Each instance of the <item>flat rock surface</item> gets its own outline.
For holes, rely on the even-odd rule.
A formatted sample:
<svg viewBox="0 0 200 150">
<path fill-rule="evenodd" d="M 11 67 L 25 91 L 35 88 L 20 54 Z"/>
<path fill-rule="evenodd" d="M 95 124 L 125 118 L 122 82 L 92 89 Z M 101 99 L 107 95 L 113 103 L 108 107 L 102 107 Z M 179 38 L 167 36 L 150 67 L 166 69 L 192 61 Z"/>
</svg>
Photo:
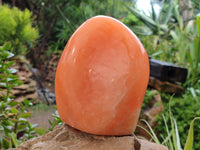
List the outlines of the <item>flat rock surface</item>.
<svg viewBox="0 0 200 150">
<path fill-rule="evenodd" d="M 153 77 L 150 76 L 149 78 L 149 82 L 148 84 L 149 86 L 154 88 L 159 91 L 167 93 L 175 93 L 180 94 L 184 93 L 184 89 L 181 85 L 177 85 L 177 84 L 166 81 L 162 81 Z"/>
<path fill-rule="evenodd" d="M 12 88 L 11 91 L 13 93 L 15 101 L 22 102 L 23 102 L 24 99 L 31 100 L 33 99 L 36 100 L 38 97 L 36 82 L 34 79 L 32 79 L 33 74 L 28 67 L 28 66 L 26 65 L 31 63 L 23 56 L 19 56 L 12 59 L 16 62 L 11 68 L 14 69 L 18 70 L 17 71 L 15 75 L 17 75 L 20 81 L 23 81 L 23 84 L 19 86 L 15 87 Z M 0 97 L 2 94 L 6 94 L 7 90 L 6 89 L 2 89 L 4 90 L 0 91 Z M 37 101 L 32 101 L 34 102 L 32 103 L 37 103 Z"/>
<path fill-rule="evenodd" d="M 53 131 L 46 134 L 37 138 L 27 141 L 18 146 L 19 147 L 14 150 L 65 150 L 63 149 L 72 150 L 167 150 L 169 149 L 164 146 L 160 145 L 143 140 L 135 138 L 134 136 L 98 136 L 85 133 L 74 129 L 66 125 L 61 125 L 63 126 L 57 126 Z"/>
</svg>

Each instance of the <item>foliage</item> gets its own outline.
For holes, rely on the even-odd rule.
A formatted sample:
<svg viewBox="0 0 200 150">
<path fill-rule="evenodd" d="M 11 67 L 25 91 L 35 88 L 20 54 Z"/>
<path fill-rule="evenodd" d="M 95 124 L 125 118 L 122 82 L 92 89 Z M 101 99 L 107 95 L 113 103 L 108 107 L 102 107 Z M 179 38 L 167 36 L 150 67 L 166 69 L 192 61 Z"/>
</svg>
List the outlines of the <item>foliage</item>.
<svg viewBox="0 0 200 150">
<path fill-rule="evenodd" d="M 31 102 L 24 100 L 22 104 L 14 100 L 13 94 L 11 91 L 12 88 L 21 85 L 22 83 L 14 73 L 16 73 L 17 69 L 12 69 L 11 67 L 15 62 L 8 59 L 15 55 L 9 52 L 10 48 L 10 43 L 7 43 L 0 47 L 0 149 L 5 149 L 13 147 L 15 147 L 20 144 L 23 140 L 31 138 L 36 135 L 35 134 L 35 125 L 32 125 L 25 119 L 30 117 L 31 115 L 30 113 L 25 110 L 25 108 L 29 105 L 31 105 Z"/>
<path fill-rule="evenodd" d="M 53 118 L 54 119 L 48 120 L 51 127 L 47 129 L 44 127 L 46 126 L 44 126 L 40 128 L 36 128 L 35 130 L 39 135 L 43 135 L 50 131 L 54 131 L 52 130 L 58 125 L 62 125 L 63 124 L 62 120 L 61 120 L 57 110 L 56 110 L 54 114 L 52 114 Z"/>
<path fill-rule="evenodd" d="M 174 47 L 177 51 L 176 54 L 177 58 L 176 61 L 181 65 L 189 63 L 189 73 L 188 77 L 192 79 L 191 82 L 193 86 L 197 81 L 200 74 L 200 70 L 199 66 L 200 62 L 200 16 L 197 16 L 195 22 L 196 23 L 192 23 L 195 21 L 190 21 L 184 28 L 183 23 L 183 22 L 180 16 L 177 15 L 179 19 L 179 26 L 176 27 L 175 30 L 170 31 L 170 33 L 173 39 Z"/>
<path fill-rule="evenodd" d="M 200 73 L 200 37 L 198 33 L 200 32 L 200 18 L 197 14 L 195 21 L 193 17 L 192 20 L 188 22 L 184 21 L 180 15 L 181 10 L 177 1 L 170 0 L 168 4 L 166 3 L 162 6 L 162 10 L 158 16 L 156 16 L 155 11 L 152 4 L 152 10 L 150 16 L 147 15 L 139 11 L 135 8 L 128 6 L 126 6 L 128 10 L 147 26 L 139 27 L 144 30 L 137 31 L 137 26 L 132 27 L 134 31 L 138 34 L 148 54 L 149 55 L 154 58 L 157 59 L 177 64 L 188 68 L 189 73 L 188 74 L 188 79 L 187 86 L 195 85 L 197 83 Z M 147 29 L 151 30 L 149 33 Z M 196 5 L 195 1 L 192 2 Z M 143 36 L 147 34 L 149 36 Z"/>
<path fill-rule="evenodd" d="M 76 8 L 74 11 L 74 8 L 78 7 L 80 3 L 80 0 L 73 1 L 65 0 L 58 0 L 54 1 L 48 0 L 35 0 L 31 1 L 27 1 L 27 3 L 32 7 L 30 8 L 35 8 L 32 10 L 37 16 L 37 20 L 42 42 L 57 41 L 57 30 L 55 29 L 59 28 L 58 24 L 63 24 L 59 21 L 62 20 L 70 23 L 70 21 L 68 18 L 64 18 L 64 20 L 60 14 L 60 10 L 62 13 L 66 9 L 68 10 L 67 13 L 74 14 L 76 13 Z M 71 26 L 68 27 L 71 28 Z"/>
<path fill-rule="evenodd" d="M 149 32 L 152 32 L 150 31 L 146 28 L 144 28 L 144 24 L 133 14 L 129 11 L 127 15 L 123 17 L 124 18 L 120 21 L 122 22 L 126 25 L 135 33 L 139 35 L 148 35 Z"/>
<path fill-rule="evenodd" d="M 194 8 L 194 14 L 197 15 L 200 11 L 200 5 L 199 0 L 191 0 L 192 4 Z"/>
<path fill-rule="evenodd" d="M 105 0 L 101 1 L 90 0 L 86 1 L 82 1 L 79 6 L 73 5 L 71 7 L 67 6 L 63 11 L 59 11 L 61 17 L 56 25 L 56 27 L 55 29 L 57 34 L 56 35 L 56 36 L 58 40 L 61 45 L 59 46 L 62 50 L 65 45 L 67 41 L 69 38 L 78 27 L 86 20 L 94 16 L 99 15 L 104 15 L 116 17 L 120 18 L 125 10 L 124 9 L 121 4 L 119 0 Z M 70 12 L 75 12 L 73 13 L 68 13 Z"/>
<path fill-rule="evenodd" d="M 171 35 L 173 40 L 172 42 L 174 43 L 174 47 L 177 51 L 176 56 L 176 60 L 180 65 L 184 65 L 186 62 L 186 55 L 190 47 L 190 43 L 192 43 L 192 38 L 191 40 L 192 34 L 192 22 L 189 22 L 185 28 L 183 30 L 183 22 L 181 19 L 181 22 L 179 26 L 180 27 L 176 27 L 175 30 L 171 30 L 170 32 L 170 36 Z M 187 45 L 184 43 L 188 43 Z"/>
<path fill-rule="evenodd" d="M 187 89 L 186 93 L 184 95 L 177 97 L 177 96 L 172 98 L 169 103 L 169 100 L 171 96 L 167 94 L 163 93 L 162 94 L 162 99 L 164 103 L 164 110 L 160 116 L 157 116 L 157 122 L 158 124 L 155 130 L 163 137 L 167 137 L 168 136 L 167 133 L 162 132 L 166 129 L 165 121 L 164 123 L 162 115 L 166 116 L 165 117 L 166 123 L 170 128 L 168 129 L 171 129 L 170 125 L 169 125 L 171 121 L 170 121 L 171 113 L 172 113 L 173 114 L 173 118 L 177 121 L 177 127 L 179 132 L 181 145 L 185 145 L 184 144 L 187 138 L 187 132 L 189 128 L 190 122 L 193 118 L 198 117 L 200 116 L 200 93 L 199 89 L 192 89 L 195 91 L 195 95 L 196 97 L 195 98 L 193 93 L 192 95 L 192 91 L 191 89 Z M 200 127 L 199 125 L 200 121 L 197 120 L 196 123 L 197 122 L 194 126 L 195 137 L 194 140 L 194 148 L 197 149 L 200 147 L 200 142 L 199 144 L 200 136 Z M 170 108 L 170 114 L 169 111 L 169 106 Z"/>
<path fill-rule="evenodd" d="M 177 1 L 169 0 L 171 1 L 167 2 L 163 1 L 163 2 L 160 14 L 156 14 L 152 3 L 151 2 L 151 7 L 152 9 L 150 15 L 147 15 L 141 12 L 135 8 L 128 6 L 126 6 L 129 12 L 133 14 L 137 19 L 141 21 L 144 25 L 138 27 L 138 26 L 131 27 L 131 26 L 127 24 L 138 36 L 146 49 L 149 56 L 154 58 L 157 59 L 174 63 L 176 63 L 176 49 L 175 49 L 172 41 L 170 36 L 169 35 L 169 31 L 173 29 L 172 27 L 173 27 L 176 22 L 173 21 L 176 20 L 176 19 L 174 15 L 174 11 L 177 5 Z"/>
<path fill-rule="evenodd" d="M 26 52 L 33 47 L 38 36 L 38 31 L 36 27 L 32 27 L 33 21 L 32 17 L 31 19 L 32 13 L 27 9 L 23 10 L 25 11 L 20 11 L 19 9 L 15 7 L 11 9 L 9 6 L 5 5 L 0 5 L 0 20 L 1 24 L 0 29 L 0 45 L 8 41 L 10 41 L 12 45 L 11 49 L 14 54 L 16 55 L 28 53 Z"/>
<path fill-rule="evenodd" d="M 145 93 L 145 94 L 142 105 L 142 109 L 145 109 L 145 107 L 148 107 L 149 102 L 153 97 L 154 95 L 159 94 L 159 92 L 155 90 L 149 90 L 147 89 Z"/>
<path fill-rule="evenodd" d="M 36 0 L 32 1 L 27 1 L 32 7 L 37 9 L 38 18 L 40 33 L 41 33 L 43 42 L 46 40 L 47 43 L 48 41 L 52 50 L 58 50 L 63 49 L 67 42 L 69 38 L 73 33 L 84 21 L 93 16 L 98 15 L 106 15 L 120 18 L 126 11 L 125 7 L 121 4 L 122 0 L 104 0 L 100 1 L 92 0 L 82 0 L 72 1 L 60 0 L 54 1 L 46 0 L 40 1 L 42 0 Z"/>
<path fill-rule="evenodd" d="M 188 54 L 188 59 L 190 63 L 189 66 L 190 64 L 189 72 L 192 78 L 192 85 L 196 84 L 198 82 L 200 74 L 200 15 L 196 17 L 196 22 L 194 31 L 193 36 L 193 42 L 191 44 L 190 50 Z"/>
<path fill-rule="evenodd" d="M 131 26 L 129 27 L 133 26 L 137 26 L 142 24 L 138 18 L 134 15 L 132 13 L 128 12 L 128 15 L 122 19 L 122 22 L 128 26 Z"/>
<path fill-rule="evenodd" d="M 162 141 L 156 136 L 156 134 L 149 124 L 144 120 L 143 120 L 147 125 L 150 131 L 149 131 L 144 128 L 140 126 L 137 127 L 139 127 L 146 131 L 151 137 L 154 141 L 154 142 L 158 144 L 162 144 L 168 147 L 169 150 L 183 150 L 181 144 L 180 140 L 180 136 L 177 124 L 177 122 L 170 110 L 170 108 L 168 113 L 170 122 L 169 125 L 168 125 L 166 121 L 165 116 L 163 116 L 163 121 L 165 126 L 164 127 L 165 130 L 162 130 L 166 132 L 166 136 L 161 137 L 163 138 Z M 198 144 L 199 143 L 194 143 L 193 145 L 194 139 L 194 123 L 197 119 L 198 122 L 200 119 L 200 117 L 195 117 L 191 122 L 189 128 L 187 129 L 188 131 L 187 139 L 184 143 L 184 150 L 192 150 L 194 145 Z M 196 133 L 195 134 L 196 136 Z"/>
<path fill-rule="evenodd" d="M 175 51 L 174 46 L 172 42 L 172 41 L 167 38 L 161 38 L 157 35 L 151 35 L 147 36 L 139 36 L 143 45 L 145 48 L 149 56 L 155 59 L 156 59 L 168 62 L 175 63 L 176 63 L 176 49 Z"/>
<path fill-rule="evenodd" d="M 81 5 L 80 5 L 82 10 L 84 13 L 84 19 L 87 19 L 97 15 L 104 15 L 111 16 L 117 18 L 121 18 L 126 14 L 126 10 L 123 6 L 124 1 L 118 0 L 103 0 L 101 1 L 89 0 L 86 2 L 82 1 Z"/>
<path fill-rule="evenodd" d="M 184 150 L 191 150 L 193 147 L 194 131 L 193 128 L 194 130 L 194 121 L 199 120 L 200 120 L 200 117 L 195 117 L 192 121 L 190 125 L 190 127 L 187 138 L 185 145 Z"/>
<path fill-rule="evenodd" d="M 61 125 L 63 124 L 62 120 L 61 120 L 59 115 L 57 110 L 54 115 L 53 113 L 53 119 L 51 120 L 49 120 L 49 124 L 51 125 L 51 128 L 49 128 L 49 131 L 51 131 L 56 127 L 54 126 Z"/>
<path fill-rule="evenodd" d="M 135 8 L 131 7 L 126 5 L 127 9 L 141 21 L 147 26 L 140 27 L 141 29 L 140 34 L 145 35 L 149 35 L 153 34 L 162 35 L 166 33 L 169 29 L 171 26 L 171 18 L 173 18 L 173 10 L 176 5 L 177 2 L 172 0 L 168 0 L 170 1 L 164 4 L 162 6 L 161 12 L 158 14 L 155 13 L 155 10 L 152 3 L 151 4 L 151 8 L 152 8 L 150 16 L 147 15 L 141 12 Z M 142 31 L 143 29 L 143 33 Z"/>
</svg>

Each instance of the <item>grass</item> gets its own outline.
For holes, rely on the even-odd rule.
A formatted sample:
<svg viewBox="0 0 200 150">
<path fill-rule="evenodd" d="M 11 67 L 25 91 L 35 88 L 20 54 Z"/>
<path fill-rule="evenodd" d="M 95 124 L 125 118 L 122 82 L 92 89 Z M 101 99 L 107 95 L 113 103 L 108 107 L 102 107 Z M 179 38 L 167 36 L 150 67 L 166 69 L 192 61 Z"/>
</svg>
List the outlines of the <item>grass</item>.
<svg viewBox="0 0 200 150">
<path fill-rule="evenodd" d="M 32 112 L 33 115 L 37 115 L 37 114 L 49 111 L 50 112 L 57 109 L 55 107 L 54 105 L 48 105 L 42 102 L 39 102 L 38 104 L 31 106 L 27 108 L 28 110 L 28 111 Z"/>
</svg>

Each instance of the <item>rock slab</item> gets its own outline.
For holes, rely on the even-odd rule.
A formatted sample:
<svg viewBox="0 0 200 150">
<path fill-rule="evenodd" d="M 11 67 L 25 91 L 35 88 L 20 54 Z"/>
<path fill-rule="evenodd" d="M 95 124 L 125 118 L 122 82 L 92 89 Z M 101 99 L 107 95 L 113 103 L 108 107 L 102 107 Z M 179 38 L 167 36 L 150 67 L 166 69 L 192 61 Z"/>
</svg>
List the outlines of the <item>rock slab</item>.
<svg viewBox="0 0 200 150">
<path fill-rule="evenodd" d="M 154 88 L 159 91 L 167 93 L 169 93 L 174 94 L 172 93 L 180 94 L 184 93 L 184 89 L 181 85 L 177 85 L 177 84 L 166 81 L 162 81 L 153 77 L 150 76 L 149 78 L 149 82 L 148 84 L 149 86 Z"/>
<path fill-rule="evenodd" d="M 149 142 L 144 140 L 138 139 L 133 136 L 123 136 L 119 137 L 113 136 L 99 136 L 93 135 L 79 131 L 73 128 L 66 125 L 61 125 L 63 126 L 57 126 L 53 131 L 46 134 L 37 138 L 27 141 L 18 146 L 19 147 L 14 150 L 65 150 L 63 149 L 72 150 L 169 150 L 165 146 Z"/>
<path fill-rule="evenodd" d="M 17 71 L 15 75 L 17 75 L 20 81 L 23 81 L 23 84 L 19 86 L 15 87 L 12 88 L 11 91 L 12 92 L 14 97 L 15 97 L 14 100 L 19 102 L 23 102 L 24 99 L 31 100 L 35 99 L 34 100 L 38 98 L 37 87 L 36 81 L 32 79 L 33 74 L 28 67 L 28 66 L 26 65 L 31 63 L 23 56 L 17 56 L 19 57 L 15 57 L 11 60 L 14 60 L 16 63 L 12 66 L 11 67 L 12 69 L 16 69 Z M 2 88 L 2 91 L 0 91 L 0 97 L 2 94 L 6 94 L 7 90 Z M 36 101 L 33 102 L 36 103 Z"/>
</svg>

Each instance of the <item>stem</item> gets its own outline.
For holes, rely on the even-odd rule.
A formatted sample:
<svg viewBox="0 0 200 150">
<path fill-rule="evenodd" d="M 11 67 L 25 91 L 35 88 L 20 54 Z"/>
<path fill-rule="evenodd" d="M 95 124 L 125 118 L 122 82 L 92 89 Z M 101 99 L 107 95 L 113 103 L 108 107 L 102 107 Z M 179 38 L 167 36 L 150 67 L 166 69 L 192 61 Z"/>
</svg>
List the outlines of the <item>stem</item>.
<svg viewBox="0 0 200 150">
<path fill-rule="evenodd" d="M 18 123 L 18 121 L 17 121 L 14 126 L 14 133 L 17 133 Z M 15 119 L 17 119 L 16 116 Z"/>
<path fill-rule="evenodd" d="M 6 93 L 6 103 L 8 99 L 9 97 L 10 91 L 9 84 L 7 79 L 8 77 L 8 73 L 6 72 L 5 77 L 6 87 L 7 92 Z M 8 68 L 6 68 L 6 71 L 7 71 Z M 3 67 L 5 67 L 4 65 Z"/>
<path fill-rule="evenodd" d="M 70 21 L 63 13 L 59 7 L 58 8 L 58 4 L 56 7 L 61 15 L 65 20 L 66 22 L 69 26 L 72 31 L 75 31 L 76 28 L 75 27 Z"/>
</svg>

